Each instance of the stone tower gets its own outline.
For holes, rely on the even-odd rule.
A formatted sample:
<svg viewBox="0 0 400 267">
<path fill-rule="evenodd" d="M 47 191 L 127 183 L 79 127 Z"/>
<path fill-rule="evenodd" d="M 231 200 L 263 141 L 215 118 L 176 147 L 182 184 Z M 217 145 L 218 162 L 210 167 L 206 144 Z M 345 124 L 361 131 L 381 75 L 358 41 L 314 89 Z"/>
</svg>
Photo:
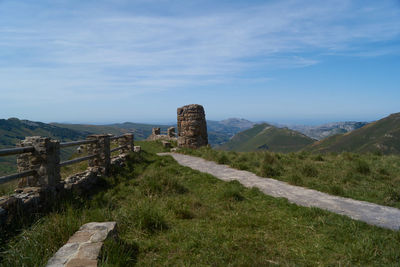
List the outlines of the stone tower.
<svg viewBox="0 0 400 267">
<path fill-rule="evenodd" d="M 197 148 L 208 144 L 208 139 L 207 128 L 204 109 L 202 105 L 193 104 L 191 105 L 187 105 L 177 109 L 177 115 L 178 137 L 178 147 Z"/>
</svg>

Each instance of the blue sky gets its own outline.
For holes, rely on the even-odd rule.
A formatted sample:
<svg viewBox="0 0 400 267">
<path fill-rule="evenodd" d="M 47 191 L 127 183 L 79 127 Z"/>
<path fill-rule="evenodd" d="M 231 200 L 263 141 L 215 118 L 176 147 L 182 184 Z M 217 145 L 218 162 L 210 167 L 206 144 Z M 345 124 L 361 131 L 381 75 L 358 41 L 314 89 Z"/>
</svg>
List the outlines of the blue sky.
<svg viewBox="0 0 400 267">
<path fill-rule="evenodd" d="M 195 102 L 204 105 L 208 119 L 216 120 L 234 117 L 283 123 L 303 123 L 310 124 L 347 120 L 375 120 L 400 110 L 400 0 L 363 1 L 341 0 L 320 1 L 308 0 L 268 1 L 222 1 L 84 0 L 0 0 L 0 118 L 15 117 L 48 122 L 88 122 L 97 123 L 130 121 L 139 122 L 171 122 L 175 120 L 177 107 Z"/>
</svg>

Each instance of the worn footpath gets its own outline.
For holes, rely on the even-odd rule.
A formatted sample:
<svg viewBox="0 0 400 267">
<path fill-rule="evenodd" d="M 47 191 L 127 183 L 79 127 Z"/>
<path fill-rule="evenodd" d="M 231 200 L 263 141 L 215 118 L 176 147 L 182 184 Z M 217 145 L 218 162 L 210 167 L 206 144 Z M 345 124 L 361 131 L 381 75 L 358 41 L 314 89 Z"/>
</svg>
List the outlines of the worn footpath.
<svg viewBox="0 0 400 267">
<path fill-rule="evenodd" d="M 400 210 L 395 208 L 380 205 L 358 200 L 331 195 L 314 190 L 288 184 L 284 182 L 268 178 L 260 177 L 248 171 L 237 170 L 225 165 L 221 165 L 214 162 L 205 160 L 201 158 L 175 153 L 160 153 L 157 155 L 164 156 L 170 155 L 180 164 L 202 172 L 210 174 L 222 180 L 227 181 L 237 180 L 246 187 L 256 187 L 266 194 L 275 197 L 282 197 L 287 199 L 291 202 L 301 206 L 321 208 L 339 214 L 348 216 L 353 219 L 365 222 L 369 224 L 378 226 L 394 230 L 400 230 Z"/>
</svg>

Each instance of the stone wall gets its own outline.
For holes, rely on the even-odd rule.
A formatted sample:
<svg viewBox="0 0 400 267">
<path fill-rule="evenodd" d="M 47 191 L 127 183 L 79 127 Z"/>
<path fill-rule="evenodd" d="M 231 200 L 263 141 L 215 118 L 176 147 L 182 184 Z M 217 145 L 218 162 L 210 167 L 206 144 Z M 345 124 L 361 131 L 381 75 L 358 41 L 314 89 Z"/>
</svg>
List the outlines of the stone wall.
<svg viewBox="0 0 400 267">
<path fill-rule="evenodd" d="M 168 141 L 175 141 L 177 140 L 175 132 L 175 127 L 169 127 L 165 136 L 165 134 L 161 134 L 161 132 L 160 128 L 153 128 L 152 130 L 152 134 L 146 139 L 149 141 L 163 140 Z"/>
<path fill-rule="evenodd" d="M 43 209 L 51 206 L 55 199 L 61 198 L 72 191 L 79 194 L 89 193 L 101 176 L 109 174 L 112 166 L 123 166 L 129 153 L 134 150 L 133 134 L 126 134 L 118 139 L 119 145 L 123 146 L 122 152 L 117 157 L 110 158 L 110 135 L 95 135 L 87 137 L 90 140 L 96 140 L 97 142 L 88 144 L 88 154 L 97 154 L 97 157 L 89 161 L 89 166 L 86 171 L 72 175 L 61 181 L 60 172 L 60 142 L 42 137 L 28 137 L 20 143 L 20 147 L 34 147 L 34 152 L 24 153 L 19 155 L 17 161 L 19 171 L 36 170 L 36 175 L 20 179 L 19 188 L 15 190 L 14 194 L 7 196 L 0 196 L 0 228 L 7 227 L 13 223 L 20 215 L 27 216 Z"/>
<path fill-rule="evenodd" d="M 204 110 L 203 106 L 195 104 L 191 104 L 177 109 L 178 136 L 178 146 L 181 147 L 193 148 L 197 148 L 208 145 L 208 140 L 207 127 Z"/>
</svg>

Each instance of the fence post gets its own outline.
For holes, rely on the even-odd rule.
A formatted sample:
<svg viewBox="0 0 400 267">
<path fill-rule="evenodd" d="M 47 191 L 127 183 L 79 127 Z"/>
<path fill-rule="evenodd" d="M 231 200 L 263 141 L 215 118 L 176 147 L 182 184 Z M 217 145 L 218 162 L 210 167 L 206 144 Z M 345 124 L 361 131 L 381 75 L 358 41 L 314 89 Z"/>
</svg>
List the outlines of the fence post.
<svg viewBox="0 0 400 267">
<path fill-rule="evenodd" d="M 97 157 L 93 159 L 89 160 L 89 167 L 98 167 L 103 175 L 108 175 L 109 171 L 110 163 L 110 136 L 108 135 L 91 135 L 86 138 L 89 140 L 95 140 L 98 142 L 92 143 L 87 145 L 87 148 L 88 154 L 93 154 L 97 155 Z"/>
<path fill-rule="evenodd" d="M 60 172 L 60 146 L 59 141 L 51 139 L 47 137 L 33 136 L 31 137 L 26 137 L 25 140 L 20 141 L 19 146 L 23 147 L 30 146 L 34 146 L 34 152 L 21 154 L 17 158 L 18 171 L 20 172 L 33 169 L 38 173 L 34 176 L 27 177 L 21 179 L 18 185 L 20 188 L 29 186 L 36 187 L 54 187 L 61 181 Z"/>
<path fill-rule="evenodd" d="M 134 149 L 134 135 L 131 133 L 127 133 L 123 135 L 124 136 L 118 139 L 119 146 L 126 146 L 126 147 L 122 149 L 123 154 L 124 153 L 128 153 L 133 151 Z"/>
</svg>

